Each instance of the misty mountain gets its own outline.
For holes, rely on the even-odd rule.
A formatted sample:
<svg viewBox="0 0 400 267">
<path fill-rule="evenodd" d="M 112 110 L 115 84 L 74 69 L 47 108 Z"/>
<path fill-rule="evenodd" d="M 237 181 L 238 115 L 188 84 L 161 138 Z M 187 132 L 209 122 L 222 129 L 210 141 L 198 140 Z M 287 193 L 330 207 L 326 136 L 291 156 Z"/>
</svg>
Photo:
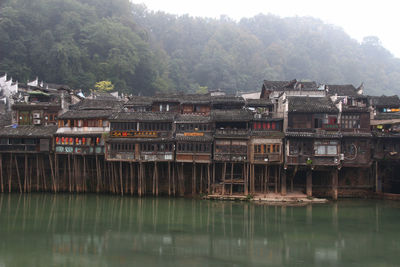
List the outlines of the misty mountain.
<svg viewBox="0 0 400 267">
<path fill-rule="evenodd" d="M 321 83 L 359 85 L 363 81 L 368 94 L 398 94 L 400 86 L 400 60 L 383 47 L 376 36 L 366 37 L 361 44 L 347 35 L 342 29 L 310 17 L 281 18 L 273 15 L 259 15 L 236 22 L 226 16 L 216 19 L 179 16 L 148 10 L 145 6 L 130 4 L 128 0 L 107 1 L 109 0 L 7 0 L 0 7 L 0 72 L 5 72 L 21 82 L 38 77 L 48 82 L 68 84 L 75 88 L 90 89 L 99 80 L 111 80 L 117 89 L 129 93 L 150 95 L 158 91 L 201 91 L 220 88 L 231 92 L 259 90 L 263 80 L 314 80 Z"/>
</svg>

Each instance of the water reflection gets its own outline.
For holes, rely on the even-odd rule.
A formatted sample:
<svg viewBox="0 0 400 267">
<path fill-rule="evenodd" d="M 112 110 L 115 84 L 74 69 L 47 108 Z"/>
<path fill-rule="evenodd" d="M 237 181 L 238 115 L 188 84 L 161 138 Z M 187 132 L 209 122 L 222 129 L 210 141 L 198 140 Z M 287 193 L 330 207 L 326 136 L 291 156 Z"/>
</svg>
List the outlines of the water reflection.
<svg viewBox="0 0 400 267">
<path fill-rule="evenodd" d="M 383 261 L 389 264 L 397 265 L 397 255 L 400 250 L 400 231 L 398 225 L 400 218 L 400 203 L 377 201 L 344 201 L 330 204 L 299 206 L 275 206 L 247 203 L 204 201 L 187 199 L 151 198 L 140 198 L 88 195 L 59 195 L 39 194 L 37 195 L 0 195 L 0 266 L 39 266 L 48 265 L 71 266 L 82 266 L 147 265 L 173 266 L 187 264 L 198 266 L 245 265 L 266 266 L 287 265 L 306 266 L 315 265 L 344 266 L 358 262 L 365 266 L 374 266 Z"/>
</svg>

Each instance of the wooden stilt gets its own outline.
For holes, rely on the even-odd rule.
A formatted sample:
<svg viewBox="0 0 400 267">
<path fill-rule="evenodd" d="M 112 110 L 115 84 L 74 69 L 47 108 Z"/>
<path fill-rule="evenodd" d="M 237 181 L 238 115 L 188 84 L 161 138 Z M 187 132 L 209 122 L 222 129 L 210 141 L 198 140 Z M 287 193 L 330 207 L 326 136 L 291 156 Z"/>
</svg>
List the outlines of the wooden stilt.
<svg viewBox="0 0 400 267">
<path fill-rule="evenodd" d="M 123 197 L 124 192 L 123 183 L 123 177 L 122 172 L 123 174 L 122 168 L 123 164 L 122 166 L 122 162 L 121 160 L 119 166 L 120 186 L 120 191 L 122 192 L 120 192 Z"/>
<path fill-rule="evenodd" d="M 278 170 L 279 166 L 276 166 L 274 169 L 274 176 L 275 190 L 276 195 L 278 192 Z"/>
<path fill-rule="evenodd" d="M 44 160 L 44 157 L 42 156 L 41 155 L 40 160 L 41 167 L 43 182 L 43 188 L 46 193 L 47 191 L 46 175 Z"/>
<path fill-rule="evenodd" d="M 156 166 L 157 162 L 155 160 L 154 164 L 153 175 L 152 191 L 153 196 L 155 195 L 155 191 L 157 190 L 155 190 L 156 184 Z"/>
<path fill-rule="evenodd" d="M 287 192 L 286 183 L 286 170 L 282 170 L 281 185 L 281 195 L 285 196 Z"/>
<path fill-rule="evenodd" d="M 131 195 L 134 195 L 134 172 L 135 174 L 134 170 L 134 166 L 132 162 L 128 163 L 130 164 L 130 191 Z"/>
<path fill-rule="evenodd" d="M 230 190 L 230 195 L 234 194 L 233 193 L 233 176 L 234 168 L 234 164 L 232 161 L 231 166 L 231 175 L 230 179 L 231 177 Z"/>
<path fill-rule="evenodd" d="M 173 164 L 172 171 L 172 184 L 173 194 L 175 197 L 176 193 L 176 187 L 175 183 L 176 177 L 175 169 L 176 165 L 175 163 L 171 163 Z"/>
<path fill-rule="evenodd" d="M 203 194 L 203 171 L 204 167 L 201 163 L 200 168 L 200 186 L 199 190 L 200 194 Z"/>
<path fill-rule="evenodd" d="M 28 192 L 30 193 L 32 189 L 31 185 L 32 186 L 33 169 L 33 164 L 29 164 L 30 167 L 29 168 L 28 184 Z"/>
<path fill-rule="evenodd" d="M 60 184 L 59 186 L 60 181 L 59 176 L 59 164 L 58 157 L 56 153 L 54 153 L 54 159 L 55 173 L 56 187 L 56 191 L 59 191 L 60 189 Z"/>
<path fill-rule="evenodd" d="M 215 170 L 216 172 L 215 167 L 215 162 L 213 162 L 213 168 L 212 179 L 212 183 L 211 187 L 213 188 L 211 188 L 212 194 L 215 194 Z"/>
<path fill-rule="evenodd" d="M 18 182 L 19 190 L 21 194 L 22 192 L 22 188 L 20 178 L 19 168 L 18 165 L 17 156 L 15 155 L 14 157 L 16 170 Z"/>
<path fill-rule="evenodd" d="M 306 175 L 306 191 L 307 197 L 312 197 L 312 170 L 307 170 Z"/>
<path fill-rule="evenodd" d="M 255 164 L 251 164 L 251 175 L 250 180 L 251 178 L 250 182 L 251 186 L 251 194 L 254 194 L 255 192 Z"/>
<path fill-rule="evenodd" d="M 193 197 L 196 193 L 196 164 L 197 163 L 193 162 L 192 167 L 192 195 Z"/>
<path fill-rule="evenodd" d="M 24 190 L 23 190 L 26 194 L 27 190 L 27 186 L 28 172 L 28 160 L 26 152 L 24 155 Z"/>
<path fill-rule="evenodd" d="M 226 168 L 226 162 L 224 162 L 222 173 L 222 195 L 225 195 L 225 184 Z"/>
<path fill-rule="evenodd" d="M 142 175 L 142 162 L 139 163 L 139 168 L 138 183 L 138 194 L 141 198 L 142 194 L 142 179 L 141 181 Z"/>
<path fill-rule="evenodd" d="M 170 165 L 172 164 L 168 161 L 168 196 L 172 195 L 171 194 L 171 175 L 170 171 L 171 167 Z"/>
<path fill-rule="evenodd" d="M 264 198 L 269 190 L 268 189 L 268 165 L 265 165 L 264 172 L 264 185 L 263 189 L 264 193 Z"/>
<path fill-rule="evenodd" d="M 49 161 L 51 170 L 51 174 L 53 186 L 53 192 L 56 193 L 56 186 L 55 182 L 54 171 L 53 167 L 52 158 L 50 154 L 49 155 Z"/>
<path fill-rule="evenodd" d="M 68 154 L 68 175 L 69 191 L 71 194 L 72 190 L 72 185 L 71 170 L 71 163 L 70 154 Z"/>
<path fill-rule="evenodd" d="M 243 167 L 244 181 L 244 194 L 247 196 L 249 192 L 248 191 L 248 166 L 247 168 L 248 164 L 247 163 L 243 163 Z"/>
<path fill-rule="evenodd" d="M 13 155 L 11 152 L 10 157 L 9 171 L 8 175 L 9 175 L 8 183 L 9 193 L 11 193 L 12 187 L 12 183 L 11 179 L 12 175 L 12 167 L 13 163 L 12 162 Z"/>
<path fill-rule="evenodd" d="M 3 176 L 3 160 L 1 152 L 0 155 L 0 177 L 1 189 L 1 193 L 4 193 L 4 189 Z"/>
<path fill-rule="evenodd" d="M 180 172 L 180 176 L 179 174 L 180 179 L 178 180 L 180 180 L 179 184 L 180 190 L 180 196 L 184 196 L 185 192 L 185 188 L 184 171 L 184 163 L 181 163 Z"/>
<path fill-rule="evenodd" d="M 337 200 L 338 198 L 338 170 L 336 169 L 335 168 L 332 172 L 332 196 L 333 200 Z"/>
<path fill-rule="evenodd" d="M 155 164 L 155 176 L 156 180 L 155 178 L 156 182 L 156 196 L 158 196 L 159 190 L 159 179 L 158 166 L 156 161 Z"/>
<path fill-rule="evenodd" d="M 83 155 L 83 180 L 82 178 L 83 182 L 83 191 L 86 192 L 86 183 L 87 179 L 86 166 L 86 157 L 87 156 Z"/>
<path fill-rule="evenodd" d="M 207 178 L 208 186 L 207 191 L 208 195 L 211 194 L 211 179 L 210 170 L 211 166 L 209 162 L 207 165 Z"/>
</svg>

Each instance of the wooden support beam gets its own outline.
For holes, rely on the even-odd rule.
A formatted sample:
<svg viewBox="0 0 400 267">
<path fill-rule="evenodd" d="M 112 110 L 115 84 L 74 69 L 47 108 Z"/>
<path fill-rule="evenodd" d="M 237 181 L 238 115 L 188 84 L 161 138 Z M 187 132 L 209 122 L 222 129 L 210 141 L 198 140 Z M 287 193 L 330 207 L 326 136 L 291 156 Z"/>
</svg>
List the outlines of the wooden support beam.
<svg viewBox="0 0 400 267">
<path fill-rule="evenodd" d="M 86 157 L 87 156 L 83 155 L 83 191 L 86 192 L 86 185 L 87 183 L 86 184 L 87 178 L 86 163 Z"/>
<path fill-rule="evenodd" d="M 251 168 L 251 172 L 250 183 L 251 187 L 250 191 L 251 189 L 251 194 L 254 194 L 255 192 L 255 164 L 250 164 Z"/>
<path fill-rule="evenodd" d="M 172 195 L 171 194 L 171 163 L 172 162 L 168 161 L 168 196 Z"/>
<path fill-rule="evenodd" d="M 53 187 L 53 192 L 56 193 L 56 187 L 54 173 L 52 158 L 50 154 L 49 155 L 49 161 L 51 169 L 51 174 L 53 186 L 52 189 Z"/>
<path fill-rule="evenodd" d="M 244 194 L 247 196 L 249 192 L 248 187 L 248 163 L 243 163 L 243 167 L 244 181 Z"/>
<path fill-rule="evenodd" d="M 184 196 L 185 194 L 185 187 L 184 170 L 184 163 L 181 163 L 180 172 L 180 183 L 179 181 L 180 189 L 180 196 Z"/>
<path fill-rule="evenodd" d="M 0 177 L 1 189 L 1 193 L 4 193 L 4 189 L 3 174 L 3 158 L 1 152 L 0 155 Z"/>
<path fill-rule="evenodd" d="M 374 165 L 375 177 L 375 189 L 376 193 L 382 193 L 382 187 L 381 180 L 379 178 L 379 168 L 378 161 L 375 161 Z"/>
<path fill-rule="evenodd" d="M 192 167 L 192 196 L 195 196 L 196 192 L 196 164 L 197 163 L 193 162 Z"/>
<path fill-rule="evenodd" d="M 23 190 L 26 194 L 27 190 L 27 186 L 28 174 L 28 158 L 26 152 L 24 155 L 24 190 Z"/>
<path fill-rule="evenodd" d="M 280 167 L 278 166 L 277 165 L 274 169 L 274 186 L 275 188 L 274 189 L 276 195 L 278 192 L 278 180 Z"/>
<path fill-rule="evenodd" d="M 20 176 L 17 157 L 16 154 L 14 157 L 16 170 L 18 182 L 19 190 L 21 194 L 22 192 L 22 188 L 20 178 Z"/>
<path fill-rule="evenodd" d="M 286 170 L 283 169 L 281 173 L 281 195 L 285 196 L 287 194 L 286 181 Z"/>
<path fill-rule="evenodd" d="M 337 200 L 338 198 L 338 170 L 336 169 L 335 168 L 332 172 L 332 196 L 333 200 Z"/>
<path fill-rule="evenodd" d="M 70 194 L 72 191 L 72 185 L 71 170 L 71 163 L 70 154 L 68 154 L 68 173 L 69 189 Z"/>
<path fill-rule="evenodd" d="M 211 189 L 213 195 L 214 193 L 215 195 L 215 171 L 216 173 L 215 166 L 215 162 L 213 162 L 213 166 L 212 181 L 212 186 L 211 184 L 212 190 Z"/>
<path fill-rule="evenodd" d="M 211 192 L 211 179 L 210 170 L 211 166 L 210 163 L 207 163 L 207 176 L 208 186 L 207 193 L 210 194 Z"/>
<path fill-rule="evenodd" d="M 233 193 L 233 176 L 234 168 L 234 164 L 232 161 L 231 166 L 231 173 L 230 177 L 231 175 L 230 179 L 231 177 L 230 190 L 230 195 L 234 194 Z"/>
<path fill-rule="evenodd" d="M 306 191 L 307 197 L 312 197 L 312 170 L 307 170 L 306 173 Z"/>
<path fill-rule="evenodd" d="M 200 185 L 199 190 L 200 194 L 203 194 L 203 173 L 204 165 L 202 164 L 200 164 L 200 182 L 199 187 Z"/>
<path fill-rule="evenodd" d="M 12 157 L 13 159 L 13 155 L 11 152 L 10 154 L 9 167 L 9 171 L 8 176 L 9 174 L 8 185 L 9 193 L 11 193 L 12 187 L 12 183 L 11 179 L 12 175 L 12 168 L 13 162 Z"/>
<path fill-rule="evenodd" d="M 131 195 L 134 195 L 134 177 L 135 173 L 134 166 L 132 162 L 128 163 L 130 164 L 130 191 Z"/>
<path fill-rule="evenodd" d="M 268 184 L 268 177 L 269 173 L 268 175 L 269 168 L 267 164 L 266 163 L 264 170 L 264 188 L 263 186 L 264 198 L 269 191 Z"/>
<path fill-rule="evenodd" d="M 123 182 L 123 177 L 122 166 L 122 162 L 121 160 L 119 166 L 119 170 L 120 186 L 120 191 L 122 197 L 124 193 Z"/>
<path fill-rule="evenodd" d="M 224 162 L 222 173 L 222 195 L 225 195 L 225 184 L 226 168 L 226 162 Z"/>
</svg>

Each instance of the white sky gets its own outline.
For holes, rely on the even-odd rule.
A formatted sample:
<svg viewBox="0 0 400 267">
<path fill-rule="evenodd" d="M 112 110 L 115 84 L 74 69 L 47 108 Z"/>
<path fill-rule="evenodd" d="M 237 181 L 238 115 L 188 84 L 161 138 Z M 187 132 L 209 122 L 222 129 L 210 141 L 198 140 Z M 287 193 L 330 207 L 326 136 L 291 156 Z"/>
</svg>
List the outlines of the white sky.
<svg viewBox="0 0 400 267">
<path fill-rule="evenodd" d="M 260 13 L 268 14 L 269 13 L 283 17 L 294 16 L 310 16 L 318 18 L 327 23 L 333 24 L 342 28 L 353 38 L 360 41 L 366 36 L 372 35 L 378 36 L 381 41 L 383 46 L 393 53 L 396 57 L 400 57 L 400 35 L 396 29 L 400 24 L 400 17 L 399 13 L 400 1 L 392 0 L 311 0 L 232 0 L 138 0 L 130 0 L 135 3 L 144 3 L 151 10 L 159 10 L 174 14 L 188 14 L 192 16 L 196 16 L 218 18 L 222 15 L 227 15 L 233 19 L 238 20 L 243 17 L 251 17 Z"/>
</svg>

